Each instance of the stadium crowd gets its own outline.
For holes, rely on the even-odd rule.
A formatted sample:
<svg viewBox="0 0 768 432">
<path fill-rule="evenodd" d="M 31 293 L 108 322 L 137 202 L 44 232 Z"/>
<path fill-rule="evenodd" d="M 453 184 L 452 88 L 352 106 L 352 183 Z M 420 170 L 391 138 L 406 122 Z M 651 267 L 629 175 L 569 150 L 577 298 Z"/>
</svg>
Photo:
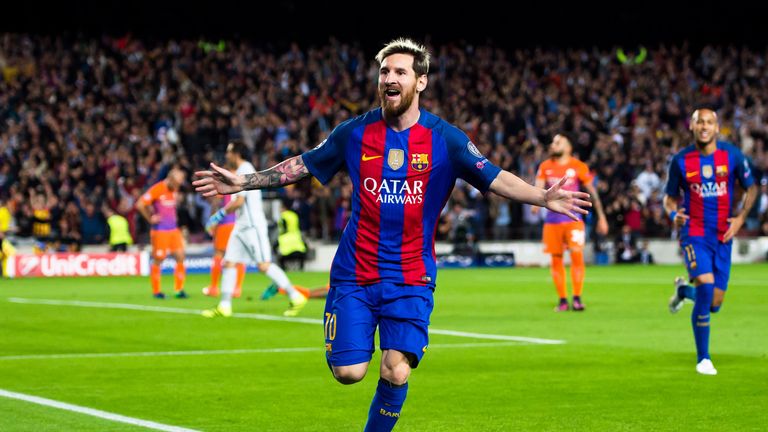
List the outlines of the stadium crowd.
<svg viewBox="0 0 768 432">
<path fill-rule="evenodd" d="M 362 47 L 332 39 L 317 45 L 279 47 L 242 40 L 140 40 L 130 36 L 93 38 L 0 34 L 0 231 L 43 241 L 51 248 L 76 250 L 82 245 L 106 242 L 105 213 L 111 209 L 127 217 L 134 239 L 146 244 L 148 228 L 136 212 L 134 202 L 175 164 L 190 173 L 222 158 L 228 141 L 239 137 L 252 150 L 254 166 L 262 169 L 316 146 L 338 123 L 376 106 L 377 64 L 371 59 L 377 47 Z M 429 86 L 422 98 L 425 108 L 460 126 L 491 161 L 531 182 L 553 136 L 562 130 L 575 133 L 574 152 L 592 168 L 610 225 L 609 239 L 671 236 L 671 227 L 661 205 L 668 161 L 675 152 L 690 143 L 689 118 L 693 106 L 707 102 L 719 110 L 722 138 L 740 145 L 762 185 L 760 195 L 743 233 L 768 235 L 768 154 L 768 53 L 744 47 L 708 46 L 698 51 L 685 46 L 650 46 L 645 58 L 610 49 L 511 49 L 460 42 L 431 47 L 433 54 Z M 481 194 L 466 184 L 457 184 L 439 227 L 439 238 L 457 240 L 539 238 L 544 213 L 533 214 L 529 208 Z M 345 176 L 335 176 L 329 189 L 309 180 L 275 193 L 292 199 L 304 231 L 311 237 L 330 241 L 339 235 L 350 213 L 351 186 Z M 203 200 L 187 183 L 179 209 L 180 222 L 192 241 L 204 239 L 203 227 L 213 203 Z"/>
</svg>

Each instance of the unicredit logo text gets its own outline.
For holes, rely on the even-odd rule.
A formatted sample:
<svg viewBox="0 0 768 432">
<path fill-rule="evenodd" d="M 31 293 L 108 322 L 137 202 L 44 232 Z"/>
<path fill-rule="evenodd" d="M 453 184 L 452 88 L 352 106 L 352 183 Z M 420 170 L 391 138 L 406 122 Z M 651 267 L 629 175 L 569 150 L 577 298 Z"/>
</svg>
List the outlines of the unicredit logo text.
<svg viewBox="0 0 768 432">
<path fill-rule="evenodd" d="M 48 277 L 59 276 L 107 276 L 140 275 L 140 262 L 137 254 L 93 254 L 82 253 L 78 254 L 59 254 L 19 257 L 18 276 L 44 276 Z"/>
</svg>

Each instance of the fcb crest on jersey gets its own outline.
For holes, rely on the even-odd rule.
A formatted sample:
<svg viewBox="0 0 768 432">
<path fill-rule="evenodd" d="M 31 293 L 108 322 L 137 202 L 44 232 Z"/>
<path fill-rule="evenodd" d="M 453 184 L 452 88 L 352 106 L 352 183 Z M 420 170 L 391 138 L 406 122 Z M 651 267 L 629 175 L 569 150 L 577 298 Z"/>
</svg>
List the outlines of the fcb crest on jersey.
<svg viewBox="0 0 768 432">
<path fill-rule="evenodd" d="M 428 167 L 429 163 L 428 158 L 429 154 L 421 153 L 415 153 L 411 155 L 411 166 L 414 170 L 419 171 L 423 171 Z"/>
<path fill-rule="evenodd" d="M 702 166 L 702 176 L 705 178 L 711 178 L 713 175 L 713 167 L 710 165 L 706 165 Z"/>
<path fill-rule="evenodd" d="M 392 170 L 397 170 L 404 165 L 404 150 L 400 149 L 390 149 L 388 153 L 387 163 Z"/>
<path fill-rule="evenodd" d="M 728 166 L 726 165 L 720 165 L 715 167 L 716 176 L 720 177 L 729 175 L 728 174 Z"/>
</svg>

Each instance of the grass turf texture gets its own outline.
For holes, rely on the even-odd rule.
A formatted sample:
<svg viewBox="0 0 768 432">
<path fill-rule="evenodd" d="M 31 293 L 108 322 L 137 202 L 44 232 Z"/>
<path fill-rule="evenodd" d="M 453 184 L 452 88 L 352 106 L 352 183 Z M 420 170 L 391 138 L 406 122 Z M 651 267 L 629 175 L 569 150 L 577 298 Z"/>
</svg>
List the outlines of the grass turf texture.
<svg viewBox="0 0 768 432">
<path fill-rule="evenodd" d="M 556 298 L 547 269 L 440 270 L 431 327 L 448 330 L 566 340 L 564 345 L 542 345 L 435 335 L 422 365 L 413 374 L 398 431 L 621 430 L 763 430 L 768 422 L 768 362 L 768 264 L 734 266 L 723 310 L 713 316 L 711 350 L 719 376 L 707 377 L 695 374 L 695 351 L 690 323 L 690 304 L 675 316 L 666 310 L 674 276 L 683 273 L 683 266 L 588 267 L 584 299 L 587 312 L 553 313 Z M 216 301 L 201 295 L 199 288 L 207 284 L 209 276 L 190 276 L 187 281 L 188 300 L 153 300 L 147 278 L 24 279 L 0 281 L 0 388 L 165 424 L 207 431 L 261 430 L 272 431 L 362 430 L 378 374 L 378 352 L 364 381 L 350 387 L 335 383 L 325 365 L 321 324 L 243 319 L 206 319 L 196 315 L 114 309 L 14 303 L 9 298 L 115 303 L 198 309 L 214 306 Z M 0 431 L 48 430 L 109 431 L 147 430 L 142 428 L 0 397 Z M 243 298 L 235 300 L 235 311 L 279 316 L 288 304 L 283 295 L 264 302 L 257 299 L 269 281 L 262 275 L 248 274 Z M 199 355 L 10 359 L 14 356 L 90 353 L 164 352 L 315 347 L 314 351 L 280 352 L 206 353 Z M 290 274 L 295 284 L 322 287 L 328 275 L 320 273 Z M 300 317 L 321 319 L 324 301 L 312 300 Z M 162 279 L 167 295 L 171 290 L 172 278 Z M 485 344 L 470 347 L 448 344 Z"/>
</svg>

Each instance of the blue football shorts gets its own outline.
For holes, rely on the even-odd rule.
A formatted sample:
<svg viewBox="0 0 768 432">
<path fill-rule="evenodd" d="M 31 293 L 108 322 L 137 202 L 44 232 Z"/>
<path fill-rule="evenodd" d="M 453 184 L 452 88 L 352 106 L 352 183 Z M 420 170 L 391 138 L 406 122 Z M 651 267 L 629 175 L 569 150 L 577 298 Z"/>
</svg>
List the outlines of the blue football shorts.
<svg viewBox="0 0 768 432">
<path fill-rule="evenodd" d="M 379 330 L 380 348 L 384 350 L 396 350 L 407 354 L 413 368 L 417 367 L 427 348 L 429 319 L 434 306 L 433 289 L 425 286 L 416 286 L 388 283 L 379 283 L 365 286 L 339 286 L 331 287 L 327 296 L 324 317 L 324 328 L 326 355 L 329 366 L 346 366 L 370 361 L 374 350 L 374 335 L 378 325 Z"/>
<path fill-rule="evenodd" d="M 683 257 L 691 280 L 700 275 L 710 273 L 714 274 L 715 287 L 723 290 L 727 290 L 731 265 L 732 242 L 724 243 L 717 241 L 713 242 L 698 238 L 689 238 L 680 241 Z"/>
</svg>

